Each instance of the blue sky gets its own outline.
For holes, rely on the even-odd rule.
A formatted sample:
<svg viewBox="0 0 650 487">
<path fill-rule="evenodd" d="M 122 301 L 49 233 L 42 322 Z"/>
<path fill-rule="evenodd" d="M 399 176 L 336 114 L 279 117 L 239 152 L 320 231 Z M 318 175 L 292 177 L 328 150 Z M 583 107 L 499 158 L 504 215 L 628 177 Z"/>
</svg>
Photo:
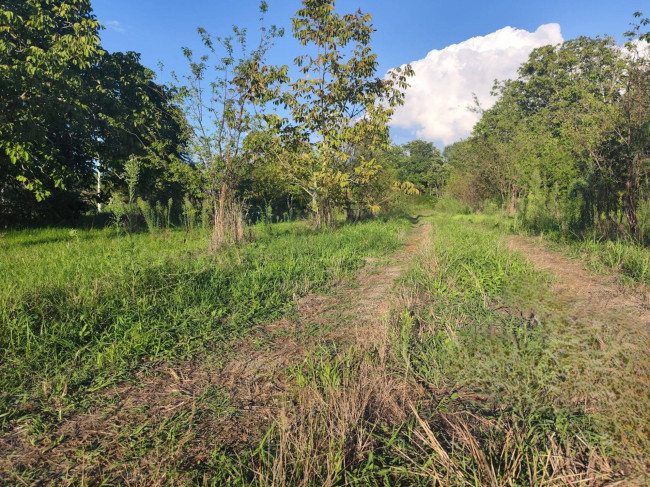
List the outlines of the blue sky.
<svg viewBox="0 0 650 487">
<path fill-rule="evenodd" d="M 489 91 L 493 78 L 514 77 L 518 65 L 532 48 L 544 43 L 561 41 L 583 35 L 591 36 L 609 34 L 620 42 L 622 32 L 628 29 L 634 11 L 645 10 L 650 15 L 650 2 L 643 0 L 456 1 L 416 0 L 337 0 L 337 11 L 344 13 L 359 9 L 372 14 L 375 32 L 373 44 L 379 59 L 379 75 L 400 64 L 413 63 L 417 67 L 411 95 L 393 127 L 393 136 L 399 143 L 419 136 L 443 145 L 467 135 L 473 119 L 464 113 L 474 91 L 485 106 L 490 106 Z M 110 51 L 134 51 L 142 53 L 142 63 L 156 70 L 160 60 L 168 70 L 184 71 L 186 63 L 181 53 L 181 46 L 199 49 L 199 39 L 195 29 L 200 25 L 213 34 L 228 34 L 233 24 L 249 28 L 252 34 L 258 25 L 258 0 L 187 0 L 183 2 L 167 0 L 92 0 L 95 15 L 107 27 L 101 34 L 103 47 Z M 290 64 L 301 48 L 290 36 L 291 17 L 301 5 L 297 0 L 268 0 L 269 8 L 266 23 L 286 27 L 287 35 L 272 50 L 269 61 L 280 64 Z"/>
</svg>

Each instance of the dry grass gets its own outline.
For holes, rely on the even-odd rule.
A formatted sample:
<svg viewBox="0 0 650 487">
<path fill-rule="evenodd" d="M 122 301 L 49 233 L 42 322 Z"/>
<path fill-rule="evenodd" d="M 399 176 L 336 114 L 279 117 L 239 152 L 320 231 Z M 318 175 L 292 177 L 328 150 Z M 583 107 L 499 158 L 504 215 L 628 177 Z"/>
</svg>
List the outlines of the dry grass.
<svg viewBox="0 0 650 487">
<path fill-rule="evenodd" d="M 623 469 L 630 472 L 650 469 L 650 355 L 647 350 L 650 339 L 650 311 L 643 296 L 634 289 L 619 286 L 614 275 L 590 275 L 579 263 L 568 259 L 539 245 L 539 240 L 510 237 L 508 241 L 511 248 L 521 252 L 538 268 L 555 276 L 551 293 L 537 297 L 532 301 L 541 311 L 540 320 L 554 320 L 563 325 L 557 329 L 566 359 L 558 361 L 558 367 L 563 367 L 566 378 L 563 386 L 571 401 L 581 405 L 589 412 L 596 416 L 608 431 L 609 443 L 624 460 Z"/>
<path fill-rule="evenodd" d="M 493 272 L 464 264 L 462 250 L 450 250 L 446 256 L 434 247 L 444 242 L 421 234 L 417 245 L 408 249 L 415 275 L 410 274 L 392 296 L 390 321 L 366 320 L 360 339 L 346 348 L 334 347 L 309 356 L 294 373 L 295 394 L 251 462 L 253 475 L 245 483 L 260 485 L 341 485 L 356 484 L 492 486 L 521 485 L 609 485 L 619 477 L 632 486 L 642 478 L 620 470 L 620 457 L 610 460 L 611 450 L 601 445 L 598 427 L 571 397 L 552 405 L 561 397 L 543 390 L 555 379 L 533 381 L 535 367 L 543 365 L 539 358 L 540 316 L 519 298 L 504 302 L 492 289 L 482 284 L 483 272 Z M 505 264 L 505 279 L 527 279 L 529 268 L 522 264 Z M 453 276 L 458 267 L 476 287 L 475 293 L 458 294 L 454 286 L 465 281 L 463 276 Z M 520 362 L 519 369 L 501 374 L 491 367 L 506 367 L 512 353 Z M 488 348 L 484 359 L 472 355 L 472 349 Z M 484 384 L 505 388 L 506 394 L 483 389 Z M 442 289 L 442 296 L 456 296 L 451 301 L 437 297 L 435 288 Z M 530 273 L 532 286 L 546 285 Z M 499 236 L 491 236 L 482 244 L 491 246 Z M 467 331 L 485 325 L 486 334 Z M 522 334 L 511 326 L 523 326 L 531 332 Z M 417 275 L 436 282 L 433 289 Z M 510 403 L 510 397 L 519 396 L 517 404 Z M 490 259 L 490 252 L 477 253 Z"/>
<path fill-rule="evenodd" d="M 265 451 L 260 455 L 254 468 L 256 484 L 274 486 L 297 485 L 341 485 L 354 481 L 357 469 L 379 445 L 375 435 L 377 424 L 390 425 L 403 423 L 407 417 L 407 403 L 413 399 L 416 392 L 411 384 L 403 378 L 398 378 L 386 369 L 385 365 L 361 358 L 359 352 L 348 352 L 350 356 L 342 363 L 350 363 L 349 367 L 340 371 L 340 376 L 334 384 L 324 384 L 319 380 L 322 376 L 316 376 L 297 391 L 293 408 L 284 411 L 270 435 L 275 440 L 264 444 Z"/>
</svg>

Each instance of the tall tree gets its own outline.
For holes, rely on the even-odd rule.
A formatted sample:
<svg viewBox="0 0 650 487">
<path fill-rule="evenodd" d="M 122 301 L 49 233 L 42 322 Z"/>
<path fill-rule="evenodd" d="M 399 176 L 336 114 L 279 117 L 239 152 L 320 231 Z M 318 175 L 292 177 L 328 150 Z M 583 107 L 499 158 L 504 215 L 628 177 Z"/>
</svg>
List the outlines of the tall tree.
<svg viewBox="0 0 650 487">
<path fill-rule="evenodd" d="M 190 66 L 190 74 L 176 81 L 182 85 L 179 89 L 179 99 L 183 106 L 191 133 L 191 149 L 194 160 L 202 167 L 206 184 L 205 192 L 212 202 L 214 219 L 213 244 L 218 245 L 223 241 L 233 237 L 237 240 L 239 232 L 238 228 L 229 228 L 234 221 L 231 217 L 236 197 L 234 191 L 246 172 L 248 161 L 245 156 L 244 141 L 247 135 L 259 129 L 262 119 L 259 110 L 277 95 L 278 84 L 286 78 L 286 67 L 277 67 L 266 64 L 266 55 L 275 39 L 283 35 L 283 31 L 273 26 L 267 29 L 262 22 L 268 7 L 264 1 L 259 5 L 262 14 L 259 43 L 251 50 L 247 50 L 247 30 L 234 26 L 232 35 L 226 37 L 212 36 L 202 28 L 197 29 L 208 53 L 197 58 L 188 47 L 183 50 Z"/>
<path fill-rule="evenodd" d="M 72 188 L 82 185 L 92 170 L 88 163 L 92 156 L 87 145 L 89 107 L 85 96 L 84 75 L 87 69 L 99 61 L 102 54 L 98 33 L 99 24 L 92 12 L 89 0 L 7 0 L 0 8 L 0 174 L 2 187 L 20 183 L 40 200 L 48 196 L 57 188 Z"/>
<path fill-rule="evenodd" d="M 153 72 L 140 64 L 139 55 L 132 53 L 106 53 L 100 47 L 98 33 L 100 26 L 93 14 L 88 0 L 9 0 L 0 7 L 0 213 L 19 221 L 47 218 L 49 223 L 76 216 L 98 200 L 95 171 L 102 170 L 105 191 L 124 183 L 115 176 L 122 173 L 124 162 L 134 155 L 142 163 L 140 194 L 167 198 L 191 185 L 192 170 L 183 158 L 185 141 L 182 118 L 173 104 L 170 90 L 156 83 Z"/>
<path fill-rule="evenodd" d="M 293 36 L 307 49 L 307 53 L 296 58 L 294 62 L 303 76 L 289 84 L 284 100 L 289 108 L 292 120 L 281 128 L 285 141 L 291 148 L 292 153 L 281 159 L 287 173 L 309 197 L 317 226 L 327 225 L 333 222 L 333 208 L 338 205 L 350 206 L 350 199 L 360 191 L 348 191 L 352 187 L 360 188 L 368 184 L 379 172 L 377 161 L 363 156 L 352 157 L 355 145 L 363 144 L 369 149 L 388 146 L 388 122 L 395 106 L 403 103 L 403 90 L 407 87 L 406 78 L 413 73 L 410 67 L 394 69 L 384 80 L 376 76 L 377 55 L 372 52 L 371 37 L 374 30 L 371 24 L 371 16 L 360 11 L 342 15 L 335 12 L 334 0 L 303 0 L 303 6 L 293 18 Z"/>
<path fill-rule="evenodd" d="M 650 32 L 642 32 L 650 23 L 650 18 L 643 18 L 642 12 L 635 12 L 634 17 L 640 19 L 626 35 L 628 39 L 626 46 L 626 68 L 623 72 L 624 91 L 618 112 L 614 130 L 616 135 L 615 150 L 621 165 L 623 192 L 623 208 L 629 227 L 636 238 L 641 237 L 638 216 L 638 205 L 644 180 L 646 185 L 650 171 Z"/>
<path fill-rule="evenodd" d="M 437 192 L 444 186 L 445 180 L 445 174 L 444 163 L 442 155 L 432 142 L 420 140 L 414 140 L 403 145 L 406 155 L 402 160 L 398 167 L 398 177 L 404 181 L 409 181 L 416 185 L 419 190 L 426 191 L 430 193 Z"/>
<path fill-rule="evenodd" d="M 139 54 L 133 52 L 104 54 L 98 64 L 88 71 L 87 78 L 91 81 L 92 89 L 89 93 L 93 131 L 88 134 L 93 141 L 98 166 L 97 170 L 103 172 L 104 190 L 107 194 L 113 186 L 125 190 L 121 176 L 124 171 L 124 163 L 135 156 L 139 163 L 139 179 L 137 193 L 146 199 L 156 201 L 167 201 L 171 196 L 178 200 L 184 192 L 196 193 L 198 183 L 187 155 L 187 132 L 183 115 L 178 106 L 174 104 L 174 92 L 169 88 L 156 82 L 154 72 L 141 64 Z"/>
</svg>

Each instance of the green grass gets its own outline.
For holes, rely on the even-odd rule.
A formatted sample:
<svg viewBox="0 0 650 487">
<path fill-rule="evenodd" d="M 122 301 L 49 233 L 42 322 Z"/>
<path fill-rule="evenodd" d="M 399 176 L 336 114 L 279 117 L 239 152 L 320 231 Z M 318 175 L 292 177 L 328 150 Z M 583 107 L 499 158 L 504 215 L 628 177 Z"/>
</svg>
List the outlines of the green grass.
<svg viewBox="0 0 650 487">
<path fill-rule="evenodd" d="M 616 455 L 606 442 L 610 430 L 566 392 L 573 384 L 565 376 L 576 358 L 563 349 L 562 320 L 549 319 L 550 277 L 535 271 L 527 261 L 504 247 L 502 233 L 489 218 L 436 214 L 430 245 L 417 256 L 399 284 L 402 306 L 396 309 L 390 326 L 393 332 L 389 355 L 381 357 L 376 351 L 332 346 L 313 350 L 302 363 L 290 368 L 296 389 L 294 416 L 278 421 L 258 447 L 234 455 L 223 452 L 212 460 L 213 482 L 249 485 L 562 485 L 572 482 L 601 482 L 612 477 L 608 457 Z M 539 315 L 525 312 L 531 305 Z"/>
<path fill-rule="evenodd" d="M 126 379 L 141 364 L 188 357 L 201 350 L 218 348 L 219 343 L 240 338 L 257 323 L 274 319 L 291 310 L 296 296 L 326 290 L 333 280 L 348 278 L 363 262 L 363 257 L 385 255 L 398 247 L 405 223 L 372 221 L 320 233 L 307 231 L 301 222 L 256 227 L 257 240 L 238 249 L 230 248 L 216 255 L 207 255 L 207 236 L 199 231 L 190 235 L 180 231 L 154 236 L 148 234 L 118 235 L 111 229 L 86 231 L 54 229 L 11 232 L 4 237 L 0 253 L 0 413 L 4 424 L 21 415 L 27 403 L 37 398 L 43 411 L 56 407 L 60 414 L 62 397 L 69 405 L 89 393 Z"/>
<path fill-rule="evenodd" d="M 642 482 L 650 448 L 647 438 L 647 393 L 641 382 L 649 361 L 613 329 L 609 331 L 576 321 L 551 290 L 551 279 L 503 244 L 511 224 L 500 216 L 438 213 L 417 219 L 433 228 L 397 285 L 397 298 L 389 320 L 377 320 L 378 335 L 367 342 L 342 333 L 355 319 L 353 298 L 340 297 L 325 325 L 307 323 L 253 335 L 252 329 L 291 311 L 297 295 L 327 291 L 333 281 L 350 278 L 367 257 L 386 257 L 399 247 L 411 218 L 376 220 L 321 233 L 309 231 L 300 222 L 258 226 L 254 243 L 209 256 L 206 235 L 177 233 L 118 237 L 111 231 L 48 230 L 7 234 L 2 245 L 2 356 L 0 371 L 5 427 L 29 427 L 27 439 L 46 452 L 67 448 L 65 473 L 46 455 L 34 466 L 16 461 L 8 478 L 32 482 L 78 483 L 86 475 L 91 483 L 139 482 L 144 477 L 165 485 L 536 485 L 601 484 L 618 479 Z M 272 409 L 273 426 L 260 436 L 222 445 L 221 425 L 243 416 L 228 388 L 187 379 L 191 390 L 157 395 L 143 384 L 153 403 L 117 404 L 125 398 L 137 397 L 138 380 L 127 395 L 117 389 L 152 363 L 169 364 L 199 354 L 201 367 L 247 358 L 225 355 L 227 347 L 251 339 L 248 350 L 272 350 L 285 336 L 304 340 L 305 352 L 279 372 L 286 393 Z M 102 402 L 91 413 L 112 411 L 104 436 L 88 444 L 64 438 L 56 426 L 93 399 Z M 328 323 L 340 338 L 308 339 L 327 330 Z M 608 345 L 607 353 L 599 349 L 599 339 Z"/>
<path fill-rule="evenodd" d="M 585 240 L 581 241 L 568 240 L 570 241 L 555 240 L 561 245 L 568 247 L 570 255 L 580 259 L 589 268 L 598 272 L 617 272 L 624 278 L 624 282 L 632 284 L 639 283 L 650 284 L 650 249 L 646 247 L 627 241 L 618 240 L 614 241 Z"/>
<path fill-rule="evenodd" d="M 598 459 L 602 451 L 600 436 L 593 424 L 593 419 L 562 394 L 563 375 L 557 367 L 559 339 L 555 324 L 521 312 L 539 303 L 539 296 L 548 293 L 548 277 L 535 271 L 529 263 L 505 248 L 491 216 L 436 216 L 431 249 L 424 253 L 404 278 L 404 285 L 411 293 L 413 304 L 404 309 L 397 319 L 397 355 L 409 373 L 436 391 L 445 391 L 433 405 L 422 404 L 414 429 L 430 427 L 431 433 L 446 452 L 448 460 L 438 451 L 433 440 L 419 442 L 420 448 L 403 439 L 396 457 L 415 459 L 408 473 L 436 476 L 442 484 L 467 485 L 537 485 L 546 481 L 557 482 L 565 476 L 587 474 L 586 467 L 592 454 Z M 562 444 L 573 451 L 561 468 L 549 467 L 549 458 L 560 451 Z"/>
<path fill-rule="evenodd" d="M 630 240 L 617 239 L 613 240 L 587 236 L 580 238 L 564 234 L 554 230 L 539 233 L 547 241 L 555 246 L 557 250 L 580 260 L 584 266 L 597 273 L 617 272 L 625 284 L 650 284 L 650 248 Z M 454 220 L 481 224 L 488 228 L 501 228 L 511 232 L 526 235 L 534 235 L 529 229 L 523 226 L 514 218 L 496 212 L 491 214 L 479 213 L 450 215 Z"/>
<path fill-rule="evenodd" d="M 619 343 L 615 330 L 606 331 L 587 322 L 575 322 L 570 309 L 556 299 L 549 287 L 549 278 L 533 269 L 530 263 L 504 246 L 502 238 L 508 230 L 499 217 L 487 215 L 436 216 L 432 247 L 405 276 L 405 288 L 411 290 L 413 303 L 400 314 L 398 322 L 398 355 L 406 368 L 420 380 L 438 389 L 454 391 L 444 407 L 458 417 L 464 417 L 468 434 L 475 438 L 480 454 L 449 433 L 449 427 L 441 429 L 439 438 L 449 451 L 459 453 L 454 462 L 456 474 L 481 479 L 477 484 L 514 482 L 535 485 L 547 481 L 562 482 L 562 477 L 572 475 L 604 479 L 615 473 L 610 468 L 619 461 L 627 472 L 638 475 L 650 457 L 650 445 L 641 433 L 650 418 L 643 410 L 649 396 L 642 385 L 649 360 L 638 353 L 640 344 Z M 549 468 L 548 459 L 563 448 L 571 452 L 561 469 Z M 597 341 L 600 336 L 608 345 L 607 352 L 601 352 Z M 433 424 L 445 425 L 437 411 L 433 411 Z M 485 418 L 485 422 L 471 420 L 477 417 Z M 628 367 L 628 363 L 637 364 L 634 370 Z"/>
</svg>

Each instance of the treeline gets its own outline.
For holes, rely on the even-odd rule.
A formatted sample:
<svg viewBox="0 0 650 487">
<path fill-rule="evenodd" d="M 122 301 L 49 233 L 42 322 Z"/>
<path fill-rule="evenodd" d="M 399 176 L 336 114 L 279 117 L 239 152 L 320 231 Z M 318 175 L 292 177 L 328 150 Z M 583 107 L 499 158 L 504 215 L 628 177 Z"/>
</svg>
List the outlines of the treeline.
<svg viewBox="0 0 650 487">
<path fill-rule="evenodd" d="M 411 68 L 396 69 L 383 78 L 376 76 L 377 58 L 371 47 L 371 15 L 359 11 L 349 14 L 336 13 L 333 0 L 304 0 L 292 20 L 292 34 L 305 49 L 295 59 L 296 76 L 289 77 L 289 67 L 269 65 L 265 57 L 284 30 L 262 22 L 268 6 L 261 2 L 259 32 L 249 37 L 246 30 L 235 27 L 229 36 L 215 36 L 200 27 L 201 53 L 182 48 L 188 63 L 186 73 L 171 73 L 172 83 L 160 84 L 152 71 L 141 64 L 137 53 L 107 53 L 101 46 L 99 34 L 102 27 L 94 15 L 89 0 L 7 0 L 0 9 L 0 217 L 4 225 L 51 224 L 65 223 L 83 214 L 111 213 L 114 222 L 130 226 L 157 221 L 178 222 L 191 226 L 197 218 L 212 227 L 214 244 L 241 239 L 244 221 L 273 213 L 281 215 L 311 214 L 317 227 L 333 224 L 336 214 L 346 213 L 348 219 L 357 219 L 387 206 L 396 194 L 439 191 L 442 187 L 442 158 L 433 145 L 419 140 L 403 147 L 390 147 L 387 124 L 396 106 L 401 105 Z"/>
<path fill-rule="evenodd" d="M 108 196 L 125 189 L 126 183 L 122 177 L 125 162 L 130 158 L 141 160 L 142 170 L 138 191 L 145 198 L 167 199 L 191 190 L 196 183 L 188 156 L 182 123 L 170 89 L 156 82 L 153 72 L 142 65 L 137 53 L 107 53 L 101 47 L 98 33 L 100 28 L 88 1 L 78 0 L 61 1 L 7 0 L 0 9 L 0 217 L 4 223 L 23 223 L 34 221 L 52 224 L 68 219 L 108 201 Z M 101 191 L 97 190 L 97 174 L 101 174 Z"/>
<path fill-rule="evenodd" d="M 476 208 L 488 204 L 501 206 L 517 216 L 522 223 L 533 231 L 554 231 L 577 236 L 589 234 L 607 238 L 629 237 L 647 242 L 650 237 L 650 59 L 647 42 L 650 38 L 642 29 L 650 23 L 636 12 L 638 23 L 626 35 L 629 41 L 621 48 L 610 37 L 596 38 L 581 37 L 555 46 L 546 46 L 534 50 L 527 61 L 520 66 L 517 79 L 497 83 L 493 89 L 498 100 L 492 108 L 485 110 L 469 138 L 446 148 L 445 155 L 450 167 L 448 192 Z"/>
</svg>

